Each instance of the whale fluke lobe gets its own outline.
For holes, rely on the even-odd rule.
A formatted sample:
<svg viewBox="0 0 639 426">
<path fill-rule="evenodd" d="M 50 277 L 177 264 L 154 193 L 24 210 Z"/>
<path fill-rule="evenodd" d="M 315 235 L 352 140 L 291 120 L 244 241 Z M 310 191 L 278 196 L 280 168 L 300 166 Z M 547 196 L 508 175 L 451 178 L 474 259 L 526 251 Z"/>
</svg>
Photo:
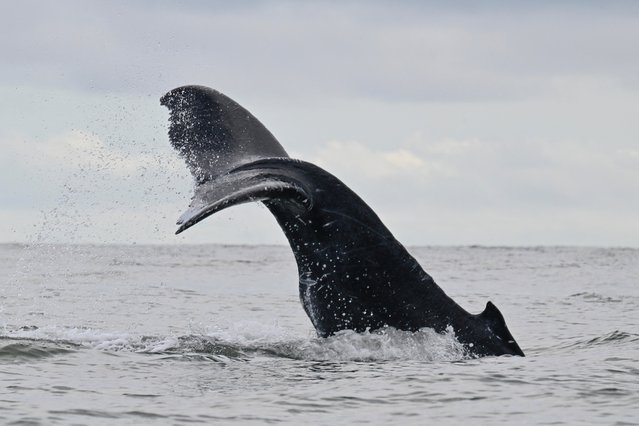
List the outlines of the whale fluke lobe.
<svg viewBox="0 0 639 426">
<path fill-rule="evenodd" d="M 349 329 L 361 332 L 390 326 L 403 330 L 416 331 L 426 326 L 442 333 L 451 326 L 459 341 L 474 355 L 524 355 L 509 331 L 499 310 L 489 301 L 481 314 L 470 314 L 453 301 L 397 240 L 365 202 L 336 177 L 313 164 L 289 158 L 286 152 L 270 132 L 249 112 L 234 101 L 217 91 L 202 86 L 185 86 L 170 91 L 160 101 L 170 109 L 169 137 L 172 144 L 185 160 L 196 181 L 195 193 L 188 209 L 178 220 L 178 234 L 212 214 L 231 206 L 252 201 L 261 201 L 274 216 L 289 241 L 297 262 L 299 277 L 299 295 L 303 308 L 320 336 L 329 336 L 339 331 Z"/>
<path fill-rule="evenodd" d="M 219 176 L 215 179 L 196 186 L 195 193 L 190 207 L 177 221 L 179 227 L 175 234 L 180 233 L 212 214 L 231 206 L 254 201 L 265 201 L 287 200 L 291 205 L 295 204 L 302 210 L 310 209 L 311 205 L 311 196 L 303 185 L 290 178 L 286 170 L 281 170 L 277 162 L 267 169 L 261 164 L 256 169 L 251 163 L 241 170 L 236 169 L 227 175 Z"/>
<path fill-rule="evenodd" d="M 288 157 L 287 153 L 269 131 L 249 112 L 234 101 L 221 93 L 210 88 L 199 86 L 183 86 L 169 92 L 161 98 L 161 104 L 169 108 L 170 112 L 169 123 L 169 137 L 172 145 L 185 159 L 197 183 L 200 183 L 227 172 L 238 165 L 256 160 L 260 158 Z"/>
</svg>

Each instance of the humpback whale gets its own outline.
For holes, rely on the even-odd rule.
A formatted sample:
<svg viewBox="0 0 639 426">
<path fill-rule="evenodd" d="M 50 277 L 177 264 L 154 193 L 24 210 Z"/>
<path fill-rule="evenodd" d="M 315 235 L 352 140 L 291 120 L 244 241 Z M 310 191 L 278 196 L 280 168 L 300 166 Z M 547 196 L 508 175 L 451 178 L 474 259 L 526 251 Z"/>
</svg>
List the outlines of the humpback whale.
<svg viewBox="0 0 639 426">
<path fill-rule="evenodd" d="M 474 356 L 505 355 L 525 356 L 508 329 L 500 311 L 489 300 L 483 312 L 475 315 L 467 312 L 447 295 L 384 225 L 371 208 L 339 179 L 316 165 L 289 157 L 285 150 L 264 125 L 247 110 L 221 92 L 202 86 L 183 86 L 170 91 L 160 99 L 169 110 L 169 138 L 172 145 L 184 159 L 195 180 L 195 191 L 189 207 L 177 222 L 179 234 L 217 211 L 239 204 L 256 201 L 262 202 L 274 216 L 292 247 L 299 274 L 299 296 L 304 309 L 319 336 L 326 337 L 343 330 L 362 332 L 392 327 L 413 332 L 427 326 L 440 333 L 452 328 L 458 341 Z"/>
</svg>

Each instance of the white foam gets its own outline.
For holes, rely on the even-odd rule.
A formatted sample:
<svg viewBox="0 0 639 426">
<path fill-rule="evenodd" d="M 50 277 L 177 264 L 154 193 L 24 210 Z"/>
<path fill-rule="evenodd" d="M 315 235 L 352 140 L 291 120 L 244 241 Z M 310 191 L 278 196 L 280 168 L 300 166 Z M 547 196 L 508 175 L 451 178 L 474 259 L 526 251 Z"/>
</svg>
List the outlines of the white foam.
<svg viewBox="0 0 639 426">
<path fill-rule="evenodd" d="M 299 338 L 280 326 L 246 322 L 233 324 L 231 328 L 207 330 L 206 335 L 221 343 L 237 346 L 246 350 L 263 351 L 285 357 L 307 360 L 359 361 L 394 360 L 445 361 L 461 360 L 468 357 L 467 352 L 456 338 L 451 327 L 443 335 L 429 328 L 424 328 L 416 332 L 411 332 L 388 328 L 372 332 L 357 333 L 351 330 L 345 330 L 327 338 L 318 338 L 314 336 Z"/>
<path fill-rule="evenodd" d="M 325 339 L 317 338 L 304 342 L 298 347 L 292 348 L 291 355 L 300 359 L 348 361 L 346 360 L 367 361 L 396 360 L 443 361 L 459 360 L 465 358 L 465 351 L 463 347 L 456 339 L 451 329 L 442 335 L 427 327 L 415 333 L 389 328 L 375 332 L 356 333 L 350 330 L 346 330 Z"/>
</svg>

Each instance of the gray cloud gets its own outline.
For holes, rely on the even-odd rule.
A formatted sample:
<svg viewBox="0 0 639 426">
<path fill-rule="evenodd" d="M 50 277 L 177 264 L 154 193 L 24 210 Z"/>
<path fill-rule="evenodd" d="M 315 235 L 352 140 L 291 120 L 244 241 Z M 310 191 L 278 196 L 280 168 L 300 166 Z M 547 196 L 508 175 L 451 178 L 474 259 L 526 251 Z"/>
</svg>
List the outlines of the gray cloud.
<svg viewBox="0 0 639 426">
<path fill-rule="evenodd" d="M 215 2 L 136 2 L 78 2 L 32 3 L 24 2 L 7 9 L 0 22 L 11 37 L 4 37 L 0 44 L 7 66 L 2 68 L 3 81 L 18 85 L 25 80 L 38 84 L 89 90 L 156 93 L 184 82 L 218 84 L 240 93 L 255 93 L 259 96 L 348 96 L 393 100 L 425 101 L 528 98 L 551 90 L 554 77 L 588 76 L 610 80 L 623 87 L 637 89 L 639 62 L 635 41 L 639 36 L 639 8 L 630 2 L 601 10 L 595 4 L 567 3 L 554 7 L 550 4 L 510 6 L 506 3 L 487 3 L 481 8 L 465 2 L 454 7 L 432 2 L 403 2 L 391 5 L 381 2 L 250 2 L 237 7 Z"/>
</svg>

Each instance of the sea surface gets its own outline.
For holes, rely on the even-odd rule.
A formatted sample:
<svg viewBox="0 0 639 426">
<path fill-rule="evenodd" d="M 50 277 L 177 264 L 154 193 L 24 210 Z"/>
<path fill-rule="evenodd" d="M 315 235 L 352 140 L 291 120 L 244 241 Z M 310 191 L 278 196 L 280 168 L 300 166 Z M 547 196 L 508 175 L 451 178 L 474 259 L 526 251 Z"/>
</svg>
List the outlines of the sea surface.
<svg viewBox="0 0 639 426">
<path fill-rule="evenodd" d="M 365 334 L 345 332 L 327 339 L 318 339 L 298 300 L 296 265 L 288 246 L 161 245 L 153 246 L 43 245 L 0 245 L 0 423 L 17 425 L 100 424 L 359 424 L 593 424 L 612 425 L 639 424 L 639 249 L 544 247 L 414 247 L 409 249 L 446 292 L 471 313 L 481 312 L 489 299 L 497 305 L 526 357 L 468 357 L 451 333 L 439 335 L 428 328 L 414 334 L 391 329 Z"/>
</svg>

